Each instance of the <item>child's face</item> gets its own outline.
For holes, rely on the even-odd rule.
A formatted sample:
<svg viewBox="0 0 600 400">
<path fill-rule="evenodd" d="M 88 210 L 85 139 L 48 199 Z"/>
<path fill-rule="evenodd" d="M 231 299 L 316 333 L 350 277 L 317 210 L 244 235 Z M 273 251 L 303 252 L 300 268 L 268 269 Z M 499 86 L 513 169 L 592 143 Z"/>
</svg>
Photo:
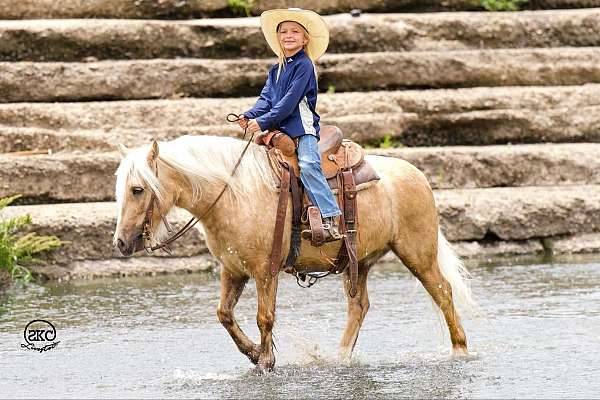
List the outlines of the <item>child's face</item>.
<svg viewBox="0 0 600 400">
<path fill-rule="evenodd" d="M 278 37 L 286 56 L 292 55 L 301 49 L 309 42 L 305 35 L 305 32 L 301 25 L 295 22 L 289 21 L 285 21 L 279 26 Z"/>
</svg>

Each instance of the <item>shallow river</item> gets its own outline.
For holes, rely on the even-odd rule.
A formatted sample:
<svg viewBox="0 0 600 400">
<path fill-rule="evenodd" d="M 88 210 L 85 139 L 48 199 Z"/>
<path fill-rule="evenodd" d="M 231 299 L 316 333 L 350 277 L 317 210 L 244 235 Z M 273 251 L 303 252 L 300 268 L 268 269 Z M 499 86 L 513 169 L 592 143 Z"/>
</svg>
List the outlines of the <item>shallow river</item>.
<svg viewBox="0 0 600 400">
<path fill-rule="evenodd" d="M 218 278 L 209 274 L 100 280 L 35 286 L 24 290 L 12 290 L 0 300 L 0 397 L 130 397 L 261 398 L 317 397 L 354 398 L 396 397 L 509 398 L 599 397 L 600 393 L 600 263 L 491 266 L 472 267 L 474 292 L 486 317 L 463 318 L 472 358 L 451 359 L 446 329 L 441 335 L 440 326 L 425 290 L 399 265 L 383 265 L 373 269 L 369 279 L 371 306 L 358 341 L 353 362 L 349 366 L 336 360 L 337 343 L 345 325 L 345 302 L 338 278 L 327 278 L 310 289 L 300 289 L 290 277 L 283 278 L 278 295 L 278 318 L 275 331 L 277 371 L 266 376 L 254 376 L 251 364 L 238 351 L 216 317 L 219 289 Z M 26 324 L 33 319 L 46 319 L 56 326 L 58 346 L 42 354 L 20 348 Z M 251 337 L 257 339 L 255 290 L 251 282 L 236 309 L 236 317 Z"/>
</svg>

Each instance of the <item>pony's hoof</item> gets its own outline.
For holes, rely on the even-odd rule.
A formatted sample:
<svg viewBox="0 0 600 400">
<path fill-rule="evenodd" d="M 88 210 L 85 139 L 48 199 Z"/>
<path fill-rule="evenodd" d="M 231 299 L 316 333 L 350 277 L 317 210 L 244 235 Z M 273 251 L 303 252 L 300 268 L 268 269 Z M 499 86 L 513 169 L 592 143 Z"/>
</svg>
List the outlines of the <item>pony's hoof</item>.
<svg viewBox="0 0 600 400">
<path fill-rule="evenodd" d="M 273 372 L 274 368 L 274 362 L 270 363 L 261 363 L 259 362 L 254 369 L 255 374 L 258 375 L 265 375 L 265 374 Z"/>
<path fill-rule="evenodd" d="M 260 355 L 260 351 L 261 349 L 259 345 L 254 345 L 251 351 L 247 356 L 254 365 L 257 365 L 259 361 Z"/>
<path fill-rule="evenodd" d="M 262 355 L 264 356 L 259 359 L 258 365 L 257 363 L 256 368 L 257 373 L 262 374 L 270 373 L 274 370 L 275 360 L 275 359 L 274 355 L 266 356 Z"/>
<path fill-rule="evenodd" d="M 452 357 L 455 358 L 461 359 L 465 359 L 470 357 L 470 355 L 466 347 L 453 347 L 452 352 Z"/>
<path fill-rule="evenodd" d="M 352 360 L 352 349 L 340 349 L 338 356 L 340 362 L 346 365 L 350 365 Z"/>
</svg>

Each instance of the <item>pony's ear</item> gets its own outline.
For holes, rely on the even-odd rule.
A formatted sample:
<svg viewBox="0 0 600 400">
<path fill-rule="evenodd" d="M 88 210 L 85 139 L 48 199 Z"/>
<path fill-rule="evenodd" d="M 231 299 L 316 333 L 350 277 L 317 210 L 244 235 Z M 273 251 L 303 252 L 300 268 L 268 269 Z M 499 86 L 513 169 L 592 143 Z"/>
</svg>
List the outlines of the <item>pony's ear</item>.
<svg viewBox="0 0 600 400">
<path fill-rule="evenodd" d="M 127 147 L 120 143 L 118 143 L 117 146 L 118 151 L 119 151 L 122 156 L 122 157 L 126 157 L 129 152 L 129 150 Z"/>
<path fill-rule="evenodd" d="M 155 140 L 154 140 L 151 146 L 151 148 L 147 158 L 149 164 L 151 164 L 157 160 L 159 153 L 159 149 L 158 142 Z"/>
</svg>

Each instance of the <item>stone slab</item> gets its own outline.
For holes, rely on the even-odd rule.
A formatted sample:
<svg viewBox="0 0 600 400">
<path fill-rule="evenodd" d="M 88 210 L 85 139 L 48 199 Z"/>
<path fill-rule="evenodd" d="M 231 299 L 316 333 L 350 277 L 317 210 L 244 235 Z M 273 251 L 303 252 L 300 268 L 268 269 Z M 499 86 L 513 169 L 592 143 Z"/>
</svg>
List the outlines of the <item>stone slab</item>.
<svg viewBox="0 0 600 400">
<path fill-rule="evenodd" d="M 580 85 L 588 83 L 600 83 L 600 48 L 582 48 L 522 49 L 505 49 L 438 52 L 388 52 L 353 54 L 326 55 L 318 63 L 320 88 L 342 92 L 387 89 L 523 86 Z M 267 71 L 273 60 L 244 59 L 230 60 L 188 59 L 158 60 L 104 61 L 84 63 L 38 62 L 0 62 L 0 102 L 118 100 L 151 99 L 189 97 L 223 97 L 256 95 L 264 84 Z"/>
<path fill-rule="evenodd" d="M 495 146 L 414 148 L 388 149 L 370 149 L 367 153 L 405 159 L 423 171 L 434 188 L 443 189 L 501 187 L 600 184 L 600 161 L 597 156 L 600 152 L 600 144 L 583 143 L 579 144 L 555 144 Z M 49 155 L 23 156 L 0 156 L 0 197 L 16 194 L 24 195 L 19 204 L 32 204 L 66 202 L 93 202 L 114 200 L 115 173 L 121 158 L 117 153 L 96 153 L 79 154 L 61 153 Z"/>
<path fill-rule="evenodd" d="M 205 272 L 211 272 L 218 268 L 218 262 L 209 254 L 189 257 L 175 257 L 166 259 L 162 257 L 137 257 L 101 260 L 76 261 L 65 265 L 40 265 L 31 267 L 32 273 L 48 280 L 67 281 L 76 279 L 115 278 L 133 276 L 152 276 L 170 274 L 181 274 Z"/>
<path fill-rule="evenodd" d="M 600 253 L 600 234 L 595 233 L 581 235 L 550 238 L 544 239 L 544 244 L 552 254 L 575 254 L 595 252 Z"/>
<path fill-rule="evenodd" d="M 440 215 L 440 223 L 448 239 L 453 241 L 490 240 L 520 240 L 597 232 L 600 231 L 600 185 L 582 185 L 581 186 L 472 189 L 442 190 L 434 191 Z"/>
<path fill-rule="evenodd" d="M 12 0 L 0 0 L 0 19 L 28 19 L 51 18 L 176 18 L 202 17 L 210 15 L 228 8 L 228 0 L 59 0 L 20 0 L 16 2 Z"/>
<path fill-rule="evenodd" d="M 600 145 L 589 143 L 579 144 L 552 144 L 524 145 L 433 147 L 389 149 L 371 149 L 369 153 L 405 159 L 424 171 L 433 188 L 441 189 L 532 186 L 561 186 L 591 184 L 600 184 L 600 162 L 597 157 Z"/>
<path fill-rule="evenodd" d="M 263 38 L 259 18 L 211 19 L 186 21 L 79 19 L 0 21 L 0 61 L 64 61 L 77 62 L 85 60 L 175 58 L 237 58 L 249 55 L 254 58 L 272 58 L 272 52 Z M 358 18 L 343 14 L 324 17 L 331 31 L 328 53 L 344 53 L 398 51 L 440 51 L 491 48 L 531 48 L 600 46 L 600 31 L 594 28 L 600 25 L 600 9 L 556 10 L 511 12 L 432 13 L 416 14 L 364 14 Z"/>
<path fill-rule="evenodd" d="M 579 86 L 467 88 L 453 89 L 361 92 L 320 94 L 317 109 L 324 124 L 335 124 L 343 130 L 345 136 L 361 143 L 376 145 L 386 136 L 405 146 L 470 145 L 551 142 L 592 142 L 600 140 L 600 84 L 587 84 Z M 22 103 L 0 104 L 0 152 L 26 150 L 36 146 L 58 150 L 96 149 L 108 150 L 118 141 L 128 145 L 138 145 L 152 139 L 170 139 L 186 134 L 203 134 L 241 136 L 240 127 L 225 122 L 225 116 L 231 112 L 240 113 L 251 107 L 257 98 L 187 99 L 65 103 Z"/>
<path fill-rule="evenodd" d="M 600 233 L 594 233 L 575 236 L 517 241 L 472 241 L 452 242 L 451 245 L 458 255 L 469 265 L 485 263 L 499 263 L 503 265 L 524 262 L 590 262 L 596 261 L 600 250 Z M 75 261 L 65 265 L 39 265 L 30 267 L 32 271 L 43 279 L 62 281 L 80 279 L 109 278 L 132 276 L 152 276 L 168 274 L 205 273 L 217 273 L 219 266 L 218 262 L 208 253 L 200 256 L 188 257 L 161 258 L 155 257 L 138 257 L 102 260 Z M 384 263 L 398 263 L 398 259 L 392 252 L 388 252 L 379 262 Z M 561 243 L 551 250 L 546 246 L 548 242 Z"/>
<path fill-rule="evenodd" d="M 30 127 L 32 128 L 25 127 L 17 128 L 0 126 L 0 154 L 7 153 L 36 150 L 54 153 L 64 151 L 73 154 L 89 151 L 115 151 L 114 143 L 106 133 L 106 131 L 69 131 Z M 136 138 L 142 135 L 137 134 Z"/>
<path fill-rule="evenodd" d="M 0 19 L 74 18 L 159 18 L 174 19 L 197 18 L 209 16 L 245 16 L 247 11 L 230 7 L 228 0 L 62 0 L 58 3 L 54 0 L 21 0 L 16 3 L 12 0 L 0 0 Z M 253 0 L 249 13 L 259 16 L 262 11 L 274 8 L 287 8 L 300 6 L 323 14 L 345 12 L 355 9 L 384 12 L 397 11 L 407 12 L 453 10 L 482 10 L 481 6 L 471 0 L 396 0 L 390 1 L 378 0 L 305 0 L 300 3 L 292 0 Z M 599 0 L 532 0 L 524 7 L 536 9 L 599 7 Z"/>
<path fill-rule="evenodd" d="M 600 232 L 600 185 L 579 185 L 581 186 L 504 188 L 450 190 L 435 190 L 442 228 L 449 241 L 517 241 L 548 238 L 558 236 L 568 236 Z M 66 264 L 75 261 L 116 258 L 117 253 L 112 246 L 116 212 L 114 203 L 63 204 L 10 207 L 4 210 L 4 216 L 8 217 L 17 215 L 30 214 L 34 222 L 31 228 L 42 234 L 54 234 L 72 243 L 50 254 L 49 262 Z M 190 256 L 203 254 L 207 252 L 201 233 L 190 232 L 174 246 L 175 256 Z M 183 223 L 187 217 L 179 214 L 169 219 L 175 223 Z"/>
</svg>

